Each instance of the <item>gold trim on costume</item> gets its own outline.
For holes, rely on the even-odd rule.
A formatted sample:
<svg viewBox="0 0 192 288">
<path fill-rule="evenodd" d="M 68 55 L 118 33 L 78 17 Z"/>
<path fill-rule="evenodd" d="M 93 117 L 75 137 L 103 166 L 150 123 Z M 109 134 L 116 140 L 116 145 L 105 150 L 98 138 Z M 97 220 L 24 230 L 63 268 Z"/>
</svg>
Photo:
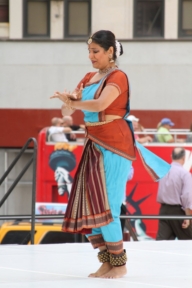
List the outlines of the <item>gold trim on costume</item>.
<svg viewBox="0 0 192 288">
<path fill-rule="evenodd" d="M 131 161 L 132 161 L 136 160 L 136 156 L 133 157 L 129 155 L 127 155 L 127 153 L 122 152 L 119 150 L 108 145 L 101 141 L 97 138 L 89 134 L 88 133 L 86 137 L 93 141 L 94 143 L 98 144 L 107 149 L 127 159 Z"/>
<path fill-rule="evenodd" d="M 98 122 L 85 122 L 85 126 L 97 126 L 106 124 L 113 121 L 114 120 L 115 120 L 114 118 L 113 120 L 109 120 Z"/>
</svg>

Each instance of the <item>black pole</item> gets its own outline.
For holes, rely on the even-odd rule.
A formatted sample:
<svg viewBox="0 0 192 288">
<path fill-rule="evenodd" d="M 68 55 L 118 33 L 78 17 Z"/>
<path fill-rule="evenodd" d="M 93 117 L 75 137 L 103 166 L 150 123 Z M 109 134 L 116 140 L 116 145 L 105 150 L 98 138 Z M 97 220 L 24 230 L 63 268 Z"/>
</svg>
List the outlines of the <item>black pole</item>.
<svg viewBox="0 0 192 288">
<path fill-rule="evenodd" d="M 34 241 L 35 227 L 35 210 L 36 194 L 36 166 L 37 150 L 37 142 L 35 138 L 32 138 L 34 143 L 33 161 L 33 172 L 32 189 L 32 207 L 31 214 L 32 218 L 31 225 L 31 244 L 34 245 Z"/>
</svg>

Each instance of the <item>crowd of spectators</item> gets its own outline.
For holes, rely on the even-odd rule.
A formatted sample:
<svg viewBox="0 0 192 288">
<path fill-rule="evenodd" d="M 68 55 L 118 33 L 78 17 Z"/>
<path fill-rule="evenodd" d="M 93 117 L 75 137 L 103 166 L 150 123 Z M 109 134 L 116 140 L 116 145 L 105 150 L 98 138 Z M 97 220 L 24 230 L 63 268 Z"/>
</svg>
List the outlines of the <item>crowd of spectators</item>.
<svg viewBox="0 0 192 288">
<path fill-rule="evenodd" d="M 191 133 L 191 134 L 183 135 L 182 137 L 184 138 L 174 137 L 172 132 L 171 130 L 175 125 L 171 119 L 167 118 L 163 118 L 157 125 L 156 131 L 152 134 L 151 135 L 147 135 L 147 129 L 144 129 L 138 118 L 133 115 L 130 115 L 126 118 L 132 122 L 134 133 L 135 138 L 139 143 L 144 144 L 152 142 L 165 143 L 175 143 L 173 142 L 182 143 L 186 142 L 188 143 L 192 143 L 192 123 L 191 124 L 190 128 L 188 132 Z"/>
<path fill-rule="evenodd" d="M 163 118 L 157 125 L 156 131 L 153 134 L 147 135 L 147 129 L 144 128 L 140 122 L 140 119 L 133 115 L 128 115 L 127 119 L 132 122 L 134 133 L 135 138 L 140 144 L 145 144 L 153 142 L 164 143 L 172 143 L 177 142 L 181 143 L 184 142 L 188 143 L 192 143 L 192 123 L 189 130 L 191 134 L 183 136 L 183 138 L 174 137 L 171 130 L 175 125 L 171 119 L 167 118 Z M 74 124 L 72 116 L 66 116 L 62 118 L 54 117 L 51 121 L 51 125 L 48 130 L 48 138 L 47 136 L 48 141 L 57 142 L 62 142 L 77 141 L 77 136 L 75 131 L 80 131 L 85 129 L 85 125 L 83 124 L 78 125 Z"/>
</svg>

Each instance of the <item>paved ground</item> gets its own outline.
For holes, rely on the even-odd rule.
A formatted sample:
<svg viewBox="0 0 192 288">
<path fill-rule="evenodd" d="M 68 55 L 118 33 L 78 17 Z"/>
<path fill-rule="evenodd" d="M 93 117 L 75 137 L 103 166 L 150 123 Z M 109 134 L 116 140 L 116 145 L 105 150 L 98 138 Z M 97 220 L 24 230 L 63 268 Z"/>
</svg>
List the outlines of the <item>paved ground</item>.
<svg viewBox="0 0 192 288">
<path fill-rule="evenodd" d="M 27 246 L 15 245 L 0 245 L 0 288 L 57 288 L 61 287 L 78 288 L 112 288 L 116 287 L 127 288 L 192 288 L 192 241 L 163 241 L 159 242 L 153 241 L 143 241 L 141 242 L 126 242 L 124 243 L 128 256 L 128 273 L 124 278 L 111 280 L 87 278 L 87 276 L 90 272 L 94 272 L 99 266 L 97 258 L 97 251 L 92 249 L 90 243 L 42 245 Z"/>
</svg>

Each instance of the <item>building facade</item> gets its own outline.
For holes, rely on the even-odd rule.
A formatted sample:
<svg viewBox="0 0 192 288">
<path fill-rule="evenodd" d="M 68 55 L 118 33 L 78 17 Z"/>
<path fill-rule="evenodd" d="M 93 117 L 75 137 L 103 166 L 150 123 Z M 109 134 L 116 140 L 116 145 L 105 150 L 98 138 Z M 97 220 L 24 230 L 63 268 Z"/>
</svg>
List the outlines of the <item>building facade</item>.
<svg viewBox="0 0 192 288">
<path fill-rule="evenodd" d="M 60 109 L 61 103 L 57 100 L 50 100 L 49 98 L 55 90 L 73 89 L 88 71 L 94 71 L 89 60 L 86 41 L 91 34 L 100 29 L 110 30 L 114 32 L 118 40 L 122 42 L 124 53 L 118 60 L 118 66 L 127 73 L 131 84 L 131 113 L 137 115 L 144 127 L 155 128 L 158 122 L 164 117 L 170 117 L 176 124 L 176 128 L 188 128 L 192 121 L 192 16 L 192 0 L 63 0 L 0 0 L 0 112 L 1 118 L 0 125 L 3 136 L 0 140 L 0 147 L 21 147 L 29 137 L 37 137 L 38 133 L 42 128 L 50 125 L 50 121 L 53 116 L 60 116 Z M 75 112 L 74 117 L 75 122 L 81 123 L 83 119 L 81 112 Z"/>
</svg>

